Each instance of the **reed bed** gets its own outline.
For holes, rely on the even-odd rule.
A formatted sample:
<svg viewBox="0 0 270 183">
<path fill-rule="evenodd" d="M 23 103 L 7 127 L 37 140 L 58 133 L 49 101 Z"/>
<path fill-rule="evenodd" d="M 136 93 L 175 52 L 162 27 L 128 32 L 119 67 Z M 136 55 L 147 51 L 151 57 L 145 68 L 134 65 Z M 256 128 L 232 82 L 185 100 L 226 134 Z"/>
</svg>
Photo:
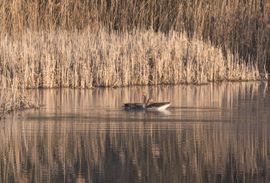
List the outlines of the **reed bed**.
<svg viewBox="0 0 270 183">
<path fill-rule="evenodd" d="M 94 33 L 101 28 L 109 32 L 114 31 L 118 31 L 124 33 L 136 30 L 153 30 L 157 32 L 169 32 L 174 30 L 180 32 L 186 32 L 189 38 L 196 37 L 205 41 L 209 41 L 216 46 L 220 46 L 225 54 L 229 51 L 234 54 L 236 53 L 245 60 L 251 59 L 254 63 L 258 64 L 262 73 L 266 63 L 269 64 L 270 44 L 270 4 L 268 1 L 256 0 L 242 0 L 230 1 L 218 0 L 214 1 L 200 0 L 93 0 L 95 1 L 83 0 L 72 1 L 66 0 L 61 1 L 55 0 L 5 0 L 0 2 L 0 34 L 5 34 L 7 33 L 16 37 L 21 37 L 25 31 L 38 32 L 43 31 L 68 30 L 66 31 L 83 30 L 89 26 Z"/>
<path fill-rule="evenodd" d="M 121 35 L 100 30 L 96 33 L 86 30 L 79 32 L 62 31 L 48 32 L 27 32 L 22 35 L 21 39 L 13 39 L 9 35 L 5 35 L 0 41 L 0 64 L 2 80 L 3 85 L 9 85 L 8 81 L 18 78 L 18 85 L 22 88 L 47 88 L 64 87 L 87 88 L 102 86 L 114 86 L 148 85 L 167 84 L 190 83 L 205 83 L 215 81 L 250 80 L 256 80 L 261 78 L 257 65 L 252 60 L 244 61 L 236 55 L 228 53 L 225 57 L 220 48 L 214 47 L 210 43 L 195 39 L 189 40 L 186 34 L 172 31 L 167 34 L 154 32 L 149 30 L 130 33 L 121 33 Z"/>
</svg>

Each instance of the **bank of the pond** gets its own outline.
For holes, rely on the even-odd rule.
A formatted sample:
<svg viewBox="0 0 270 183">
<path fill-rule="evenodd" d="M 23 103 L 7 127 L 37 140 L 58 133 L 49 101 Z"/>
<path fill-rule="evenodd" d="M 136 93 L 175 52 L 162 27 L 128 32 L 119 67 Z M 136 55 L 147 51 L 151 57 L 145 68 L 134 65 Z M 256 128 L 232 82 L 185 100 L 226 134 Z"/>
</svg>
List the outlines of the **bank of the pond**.
<svg viewBox="0 0 270 183">
<path fill-rule="evenodd" d="M 251 60 L 245 60 L 227 50 L 226 56 L 220 48 L 196 38 L 191 39 L 184 33 L 171 31 L 167 34 L 150 30 L 121 33 L 113 32 L 108 32 L 102 29 L 95 33 L 87 29 L 83 31 L 74 31 L 28 32 L 23 33 L 19 39 L 3 33 L 0 37 L 0 83 L 1 87 L 0 110 L 0 117 L 12 111 L 36 107 L 36 104 L 29 99 L 23 90 L 27 88 L 82 88 L 105 87 L 117 87 L 139 85 L 177 84 L 181 83 L 198 84 L 202 84 L 219 81 L 244 81 L 268 79 L 268 73 L 259 73 L 258 63 Z"/>
</svg>

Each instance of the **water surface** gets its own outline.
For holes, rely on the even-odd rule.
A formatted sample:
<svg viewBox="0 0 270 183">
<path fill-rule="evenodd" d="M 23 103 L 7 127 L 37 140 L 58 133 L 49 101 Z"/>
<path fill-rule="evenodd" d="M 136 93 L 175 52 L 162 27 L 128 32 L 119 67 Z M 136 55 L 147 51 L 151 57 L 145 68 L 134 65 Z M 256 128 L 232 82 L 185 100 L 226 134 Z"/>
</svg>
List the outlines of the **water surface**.
<svg viewBox="0 0 270 183">
<path fill-rule="evenodd" d="M 196 86 L 187 85 L 175 86 L 140 87 L 109 89 L 77 90 L 72 89 L 31 91 L 33 96 L 39 98 L 39 103 L 43 106 L 38 110 L 30 110 L 14 114 L 4 121 L 0 121 L 0 182 L 98 182 L 117 182 L 122 183 L 131 182 L 147 182 L 151 183 L 164 182 L 270 182 L 270 158 L 270 124 L 268 120 L 270 116 L 270 97 L 268 83 L 258 82 L 249 82 L 247 83 L 227 83 Z M 156 101 L 172 101 L 172 106 L 165 112 L 130 111 L 128 112 L 121 109 L 121 105 L 125 102 L 135 102 L 141 100 L 141 94 L 146 91 L 151 94 Z"/>
</svg>

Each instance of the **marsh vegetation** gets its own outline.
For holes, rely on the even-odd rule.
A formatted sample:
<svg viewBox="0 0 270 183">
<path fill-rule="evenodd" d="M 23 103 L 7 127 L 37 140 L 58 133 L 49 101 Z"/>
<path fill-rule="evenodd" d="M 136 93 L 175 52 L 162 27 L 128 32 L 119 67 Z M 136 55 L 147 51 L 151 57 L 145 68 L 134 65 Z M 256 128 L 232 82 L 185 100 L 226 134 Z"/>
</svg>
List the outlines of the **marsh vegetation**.
<svg viewBox="0 0 270 183">
<path fill-rule="evenodd" d="M 40 0 L 31 1 L 11 0 L 12 1 L 0 1 L 0 85 L 10 90 L 16 84 L 18 88 L 51 88 L 62 87 L 89 88 L 101 86 L 119 86 L 194 83 L 205 83 L 214 81 L 249 80 L 268 79 L 267 68 L 269 60 L 270 37 L 269 32 L 269 3 L 260 0 L 236 1 L 220 1 L 211 2 L 200 0 L 185 1 L 171 0 L 130 0 L 108 0 L 92 1 L 80 0 L 76 1 Z"/>
</svg>

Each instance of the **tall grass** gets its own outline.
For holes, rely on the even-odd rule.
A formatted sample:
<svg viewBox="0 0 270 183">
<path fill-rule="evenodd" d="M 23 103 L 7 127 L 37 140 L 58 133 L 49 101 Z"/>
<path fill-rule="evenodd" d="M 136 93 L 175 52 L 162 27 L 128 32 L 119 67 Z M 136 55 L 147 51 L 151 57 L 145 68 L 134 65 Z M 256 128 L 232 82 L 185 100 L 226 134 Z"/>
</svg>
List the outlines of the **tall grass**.
<svg viewBox="0 0 270 183">
<path fill-rule="evenodd" d="M 197 39 L 193 39 L 189 40 L 185 34 L 172 31 L 166 35 L 152 31 L 136 31 L 132 33 L 121 33 L 121 35 L 100 30 L 96 33 L 87 30 L 79 32 L 62 31 L 40 32 L 25 32 L 20 39 L 13 40 L 8 34 L 0 40 L 0 52 L 2 83 L 8 86 L 8 81 L 18 77 L 19 86 L 23 88 L 35 88 L 72 87 L 89 88 L 99 86 L 119 86 L 142 85 L 165 84 L 190 83 L 206 83 L 212 81 L 235 80 L 255 80 L 260 78 L 257 65 L 250 60 L 246 63 L 235 55 L 228 53 L 225 57 L 220 49 L 214 47 L 208 42 L 204 42 Z"/>
<path fill-rule="evenodd" d="M 82 30 L 89 26 L 94 32 L 101 27 L 109 31 L 115 31 L 126 32 L 136 30 L 152 29 L 156 31 L 167 32 L 173 30 L 181 32 L 186 31 L 189 37 L 195 37 L 205 40 L 209 40 L 215 45 L 221 47 L 224 52 L 230 51 L 233 53 L 239 53 L 239 56 L 246 60 L 251 57 L 253 61 L 259 65 L 261 72 L 266 62 L 269 63 L 270 45 L 270 2 L 261 0 L 242 0 L 230 1 L 218 0 L 214 1 L 202 0 L 96 0 L 92 1 L 84 0 L 71 1 L 67 0 L 60 1 L 56 0 L 5 0 L 0 2 L 0 33 L 9 33 L 20 37 L 22 33 L 28 30 L 33 31 L 40 31 L 44 30 L 48 31 L 63 30 Z"/>
<path fill-rule="evenodd" d="M 12 0 L 0 2 L 0 38 L 1 44 L 0 57 L 0 68 L 1 76 L 8 79 L 19 78 L 19 86 L 23 88 L 50 87 L 70 87 L 119 86 L 172 83 L 201 83 L 220 80 L 253 80 L 261 78 L 258 73 L 265 73 L 265 65 L 269 55 L 268 17 L 269 3 L 256 0 L 226 2 L 220 0 L 213 2 L 198 0 L 186 1 L 168 0 L 130 0 L 111 0 L 89 1 L 83 0 L 75 1 L 37 0 L 33 1 Z M 1 79 L 1 84 L 7 84 L 5 80 Z"/>
</svg>

